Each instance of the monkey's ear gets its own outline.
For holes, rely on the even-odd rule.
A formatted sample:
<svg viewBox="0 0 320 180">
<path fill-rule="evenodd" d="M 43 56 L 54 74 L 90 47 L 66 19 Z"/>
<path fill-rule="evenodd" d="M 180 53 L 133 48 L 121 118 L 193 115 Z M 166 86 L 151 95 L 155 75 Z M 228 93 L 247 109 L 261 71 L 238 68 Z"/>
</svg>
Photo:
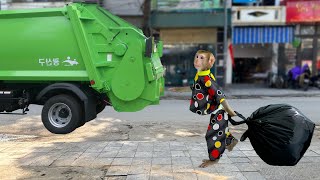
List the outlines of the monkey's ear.
<svg viewBox="0 0 320 180">
<path fill-rule="evenodd" d="M 209 65 L 212 67 L 215 62 L 215 58 L 211 52 L 209 59 Z"/>
</svg>

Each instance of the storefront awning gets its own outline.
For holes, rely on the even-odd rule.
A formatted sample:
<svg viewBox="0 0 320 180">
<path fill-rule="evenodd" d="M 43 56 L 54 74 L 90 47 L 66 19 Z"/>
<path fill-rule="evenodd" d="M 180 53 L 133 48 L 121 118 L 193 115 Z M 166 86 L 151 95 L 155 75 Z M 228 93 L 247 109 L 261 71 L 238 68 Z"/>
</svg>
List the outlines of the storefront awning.
<svg viewBox="0 0 320 180">
<path fill-rule="evenodd" d="M 293 41 L 294 37 L 294 27 L 290 26 L 272 26 L 270 27 L 234 27 L 233 30 L 233 44 L 258 44 L 277 43 L 290 43 Z"/>
</svg>

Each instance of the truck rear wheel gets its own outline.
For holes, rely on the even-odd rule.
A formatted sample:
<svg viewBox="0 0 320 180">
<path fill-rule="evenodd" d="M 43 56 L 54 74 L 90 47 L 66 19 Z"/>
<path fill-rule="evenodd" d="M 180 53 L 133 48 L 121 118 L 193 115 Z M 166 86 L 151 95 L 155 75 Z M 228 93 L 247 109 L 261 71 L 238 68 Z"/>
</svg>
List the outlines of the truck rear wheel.
<svg viewBox="0 0 320 180">
<path fill-rule="evenodd" d="M 69 133 L 73 131 L 78 127 L 81 120 L 82 109 L 80 104 L 78 100 L 71 96 L 67 95 L 58 95 L 51 98 L 45 103 L 43 108 L 42 111 L 42 121 L 45 127 L 51 132 L 57 134 L 65 134 Z"/>
</svg>

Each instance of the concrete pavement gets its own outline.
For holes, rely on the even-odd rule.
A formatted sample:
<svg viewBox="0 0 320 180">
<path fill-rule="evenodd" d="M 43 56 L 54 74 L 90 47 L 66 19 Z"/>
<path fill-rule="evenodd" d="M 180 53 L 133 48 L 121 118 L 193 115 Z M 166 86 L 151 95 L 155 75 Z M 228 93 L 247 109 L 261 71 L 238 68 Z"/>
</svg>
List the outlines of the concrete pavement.
<svg viewBox="0 0 320 180">
<path fill-rule="evenodd" d="M 236 146 L 232 152 L 226 151 L 219 163 L 205 168 L 197 168 L 203 159 L 207 159 L 206 143 L 201 143 L 168 141 L 164 142 L 130 141 L 74 142 L 37 143 L 36 141 L 28 142 L 0 142 L 0 179 L 88 179 L 127 180 L 172 179 L 187 180 L 232 179 L 254 180 L 271 179 L 319 179 L 320 145 L 319 136 L 313 138 L 311 146 L 299 163 L 295 166 L 291 167 L 286 167 L 270 166 L 264 163 L 257 155 L 253 149 L 249 141 L 241 142 Z"/>
</svg>

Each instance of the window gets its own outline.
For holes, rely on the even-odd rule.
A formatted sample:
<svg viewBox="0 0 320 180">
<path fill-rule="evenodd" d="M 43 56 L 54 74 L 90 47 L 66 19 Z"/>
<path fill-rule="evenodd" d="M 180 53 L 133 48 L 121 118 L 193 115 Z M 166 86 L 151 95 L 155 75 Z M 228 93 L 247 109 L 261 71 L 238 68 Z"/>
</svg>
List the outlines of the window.
<svg viewBox="0 0 320 180">
<path fill-rule="evenodd" d="M 315 26 L 301 26 L 300 30 L 300 34 L 303 35 L 313 35 L 315 32 Z"/>
</svg>

